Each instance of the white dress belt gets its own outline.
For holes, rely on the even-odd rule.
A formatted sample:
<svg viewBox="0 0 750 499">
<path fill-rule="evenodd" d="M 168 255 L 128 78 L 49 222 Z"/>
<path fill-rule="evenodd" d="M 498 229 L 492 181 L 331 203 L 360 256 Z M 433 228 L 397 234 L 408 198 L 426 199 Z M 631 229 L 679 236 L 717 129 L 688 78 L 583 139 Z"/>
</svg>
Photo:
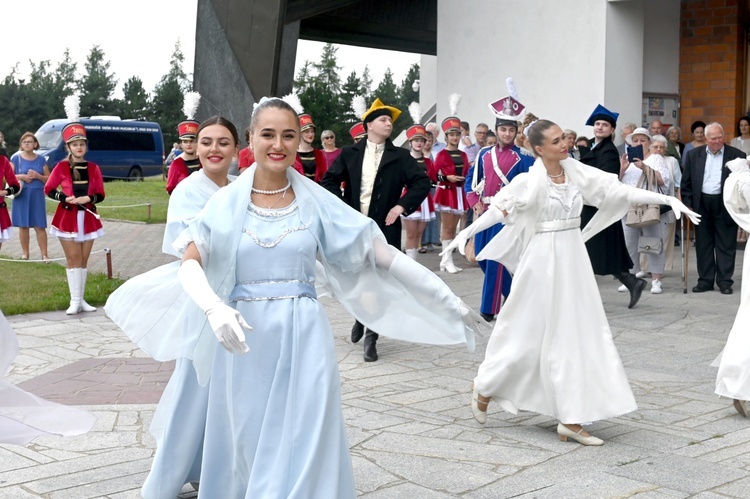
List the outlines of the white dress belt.
<svg viewBox="0 0 750 499">
<path fill-rule="evenodd" d="M 576 229 L 580 228 L 581 218 L 576 216 L 575 218 L 554 220 L 539 222 L 536 224 L 535 233 L 562 231 Z"/>
</svg>

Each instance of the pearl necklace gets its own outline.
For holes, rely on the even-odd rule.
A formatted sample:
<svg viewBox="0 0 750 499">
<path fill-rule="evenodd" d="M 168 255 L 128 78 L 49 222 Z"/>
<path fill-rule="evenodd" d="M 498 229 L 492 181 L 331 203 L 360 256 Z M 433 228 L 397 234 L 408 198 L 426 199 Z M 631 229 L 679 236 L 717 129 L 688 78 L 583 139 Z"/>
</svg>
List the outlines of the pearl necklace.
<svg viewBox="0 0 750 499">
<path fill-rule="evenodd" d="M 267 195 L 273 195 L 282 193 L 286 193 L 287 190 L 291 187 L 291 183 L 289 182 L 285 187 L 275 190 L 263 190 L 252 187 L 251 190 L 253 193 Z"/>
<path fill-rule="evenodd" d="M 558 178 L 564 175 L 565 172 L 564 169 L 561 169 L 561 171 L 559 174 L 555 175 L 550 175 L 548 172 L 547 176 L 550 178 Z"/>
</svg>

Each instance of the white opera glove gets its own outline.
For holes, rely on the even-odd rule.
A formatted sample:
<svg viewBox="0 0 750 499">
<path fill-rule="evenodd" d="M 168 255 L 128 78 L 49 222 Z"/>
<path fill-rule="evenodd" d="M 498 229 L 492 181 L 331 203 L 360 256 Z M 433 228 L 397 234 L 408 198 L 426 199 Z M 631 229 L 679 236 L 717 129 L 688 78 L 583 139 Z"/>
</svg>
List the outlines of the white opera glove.
<svg viewBox="0 0 750 499">
<path fill-rule="evenodd" d="M 465 256 L 465 247 L 467 242 L 473 235 L 501 222 L 505 219 L 501 210 L 492 204 L 491 204 L 487 210 L 480 216 L 467 228 L 459 232 L 453 240 L 440 254 L 441 256 L 458 248 L 461 254 Z"/>
<path fill-rule="evenodd" d="M 682 212 L 691 220 L 694 225 L 698 225 L 700 222 L 701 215 L 689 209 L 682 201 L 675 197 L 669 196 L 665 196 L 669 204 L 675 213 L 677 219 L 679 219 Z"/>
<path fill-rule="evenodd" d="M 211 288 L 201 265 L 195 259 L 188 259 L 182 263 L 178 272 L 178 278 L 185 291 L 206 315 L 210 325 L 220 344 L 231 353 L 243 354 L 248 352 L 249 348 L 246 343 L 244 330 L 251 332 L 252 328 L 244 319 L 239 312 L 226 304 Z"/>
</svg>

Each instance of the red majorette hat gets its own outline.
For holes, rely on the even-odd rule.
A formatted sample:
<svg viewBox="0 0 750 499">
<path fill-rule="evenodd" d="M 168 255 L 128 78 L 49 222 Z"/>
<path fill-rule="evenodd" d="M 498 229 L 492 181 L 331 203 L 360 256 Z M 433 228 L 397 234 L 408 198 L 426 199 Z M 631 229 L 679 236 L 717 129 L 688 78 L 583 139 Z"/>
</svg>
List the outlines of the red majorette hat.
<svg viewBox="0 0 750 499">
<path fill-rule="evenodd" d="M 200 123 L 194 119 L 200 102 L 201 95 L 197 92 L 189 92 L 185 94 L 183 102 L 183 112 L 187 119 L 178 124 L 178 135 L 179 139 L 196 139 Z"/>
<path fill-rule="evenodd" d="M 444 119 L 441 126 L 442 130 L 445 134 L 452 132 L 460 132 L 460 125 L 461 123 L 459 118 L 455 117 L 449 117 Z"/>
<path fill-rule="evenodd" d="M 178 123 L 178 135 L 179 139 L 192 139 L 196 138 L 198 130 L 200 123 L 194 120 L 186 120 Z"/>
<path fill-rule="evenodd" d="M 360 139 L 366 135 L 366 130 L 365 130 L 363 122 L 358 122 L 350 128 L 350 135 L 355 141 Z"/>
<path fill-rule="evenodd" d="M 303 131 L 309 128 L 315 128 L 315 125 L 311 116 L 311 115 L 305 113 L 305 114 L 299 114 L 300 131 Z"/>
<path fill-rule="evenodd" d="M 415 124 L 408 128 L 406 132 L 407 140 L 411 141 L 412 139 L 419 138 L 426 139 L 426 130 L 424 126 L 419 124 Z"/>
<path fill-rule="evenodd" d="M 64 143 L 68 143 L 75 140 L 87 140 L 86 131 L 84 125 L 79 122 L 73 122 L 65 125 L 62 131 L 62 135 Z"/>
</svg>

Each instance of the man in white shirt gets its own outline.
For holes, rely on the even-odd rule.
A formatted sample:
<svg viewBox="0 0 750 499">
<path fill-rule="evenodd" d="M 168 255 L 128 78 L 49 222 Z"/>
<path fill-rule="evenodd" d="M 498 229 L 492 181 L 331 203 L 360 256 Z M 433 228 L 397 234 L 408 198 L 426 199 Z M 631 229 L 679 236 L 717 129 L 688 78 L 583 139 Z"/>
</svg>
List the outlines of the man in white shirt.
<svg viewBox="0 0 750 499">
<path fill-rule="evenodd" d="M 724 184 L 730 172 L 725 164 L 733 159 L 746 157 L 745 152 L 725 144 L 723 127 L 715 122 L 704 127 L 708 146 L 694 148 L 686 154 L 681 185 L 681 194 L 684 204 L 701 215 L 701 222 L 696 228 L 696 257 L 699 280 L 692 291 L 698 293 L 713 290 L 715 281 L 722 294 L 732 294 L 733 276 L 735 265 L 737 225 L 726 210 L 723 201 L 723 192 Z"/>
<path fill-rule="evenodd" d="M 402 111 L 384 104 L 377 98 L 370 108 L 362 117 L 367 137 L 353 145 L 345 147 L 322 178 L 321 185 L 358 211 L 374 220 L 382 231 L 388 243 L 401 250 L 401 215 L 409 215 L 417 209 L 428 194 L 431 185 L 429 177 L 418 165 L 407 149 L 396 147 L 389 138 L 393 129 L 393 123 Z M 364 346 L 364 360 L 369 363 L 378 359 L 376 347 L 377 333 L 367 330 Z M 357 321 L 351 330 L 352 343 L 358 342 L 364 334 L 364 326 Z M 343 195 L 341 189 L 342 182 L 344 186 Z M 408 191 L 402 196 L 405 187 Z"/>
<path fill-rule="evenodd" d="M 441 131 L 440 127 L 434 122 L 430 122 L 425 127 L 426 131 L 432 133 L 433 138 L 433 142 L 431 150 L 431 157 L 430 159 L 434 160 L 439 152 L 446 148 L 446 143 L 438 141 Z"/>
</svg>

